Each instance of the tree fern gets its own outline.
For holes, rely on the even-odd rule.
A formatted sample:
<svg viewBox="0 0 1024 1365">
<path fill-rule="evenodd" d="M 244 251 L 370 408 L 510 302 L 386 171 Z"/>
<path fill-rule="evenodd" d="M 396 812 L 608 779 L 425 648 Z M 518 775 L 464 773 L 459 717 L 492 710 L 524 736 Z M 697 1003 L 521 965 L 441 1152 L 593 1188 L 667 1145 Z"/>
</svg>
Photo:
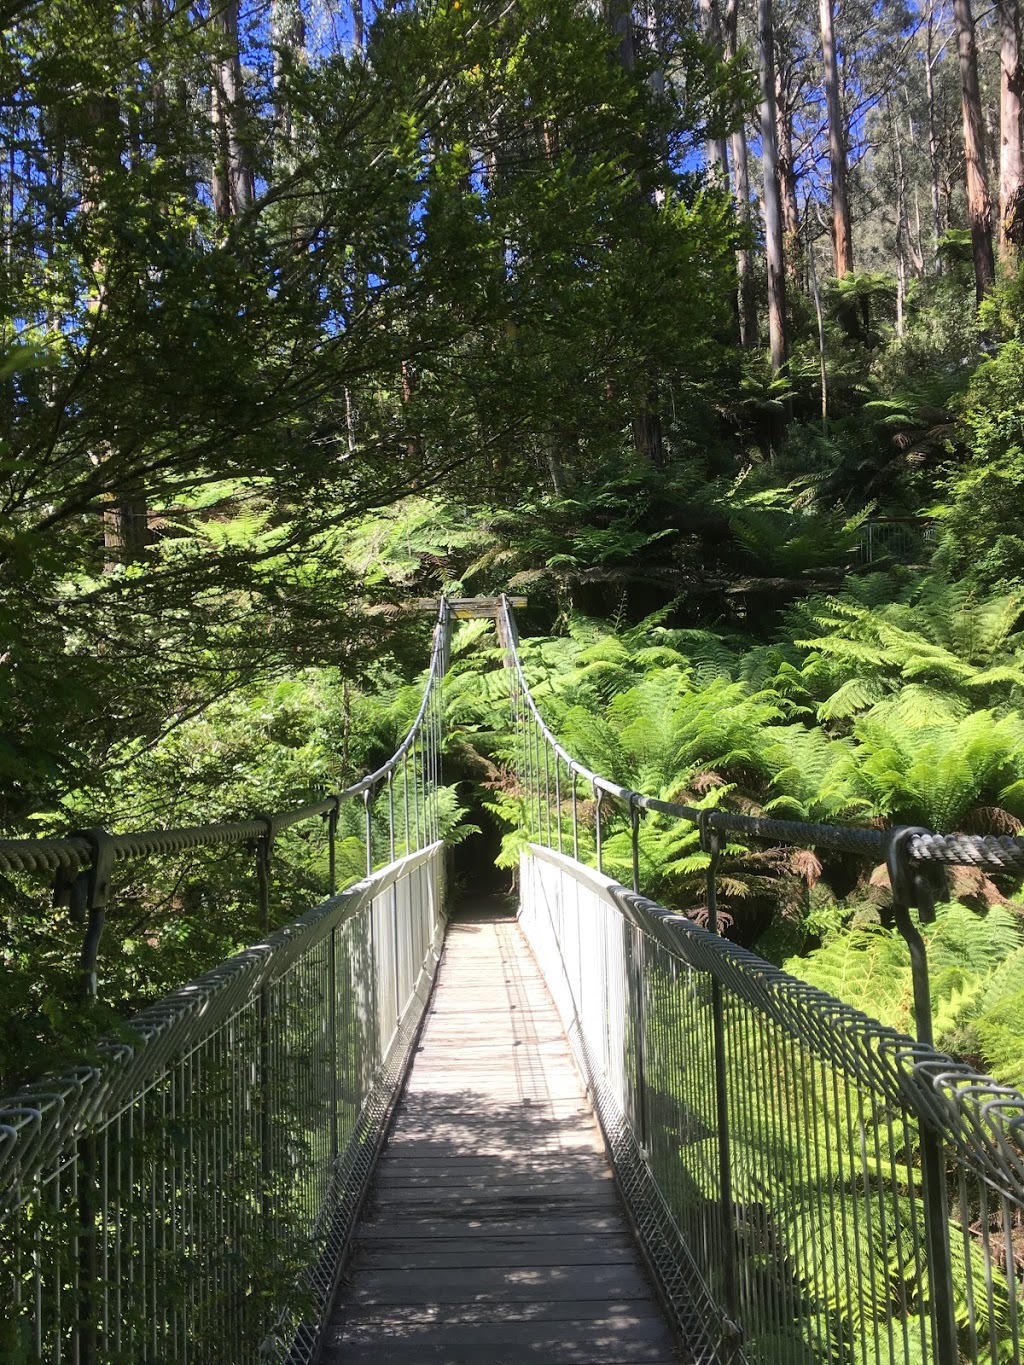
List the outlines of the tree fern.
<svg viewBox="0 0 1024 1365">
<path fill-rule="evenodd" d="M 999 794 L 1019 769 L 1024 745 L 1024 730 L 1018 717 L 1010 716 L 997 720 L 990 712 L 977 712 L 944 725 L 924 725 L 913 731 L 901 731 L 870 714 L 855 724 L 857 748 L 850 771 L 856 788 L 884 814 L 905 823 L 915 823 L 942 830 L 959 829 L 973 805 L 997 805 Z"/>
<path fill-rule="evenodd" d="M 928 947 L 936 1044 L 942 1048 L 979 1057 L 985 1067 L 1007 1083 L 1024 1084 L 1024 1064 L 1013 1069 L 1024 1048 L 1005 1034 L 1009 1019 L 1005 1003 L 1024 997 L 1024 925 L 1010 908 L 995 906 L 982 915 L 957 902 L 938 906 L 935 924 L 921 927 Z M 877 925 L 861 924 L 835 934 L 818 949 L 785 963 L 785 970 L 854 1005 L 892 1027 L 913 1033 L 913 990 L 908 951 L 897 931 Z"/>
</svg>

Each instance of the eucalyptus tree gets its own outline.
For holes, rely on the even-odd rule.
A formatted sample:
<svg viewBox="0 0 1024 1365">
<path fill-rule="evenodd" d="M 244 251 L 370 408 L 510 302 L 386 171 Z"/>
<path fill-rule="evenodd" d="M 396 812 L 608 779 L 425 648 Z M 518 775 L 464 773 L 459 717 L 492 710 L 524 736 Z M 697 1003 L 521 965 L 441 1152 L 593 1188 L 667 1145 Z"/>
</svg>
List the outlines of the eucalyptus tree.
<svg viewBox="0 0 1024 1365">
<path fill-rule="evenodd" d="M 771 363 L 774 374 L 783 372 L 788 362 L 788 338 L 782 205 L 779 175 L 773 10 L 772 0 L 757 0 L 757 47 L 761 97 L 760 122 L 762 153 L 762 183 L 768 287 L 768 311 Z"/>
<path fill-rule="evenodd" d="M 1020 202 L 1024 168 L 1022 161 L 1022 108 L 1021 101 L 1024 76 L 1020 51 L 1020 17 L 1018 0 L 997 0 L 996 6 L 1000 33 L 1000 161 L 999 194 L 1000 246 L 1004 259 L 1015 258 L 1016 251 L 1024 237 L 1024 205 Z"/>
<path fill-rule="evenodd" d="M 848 156 L 845 119 L 841 97 L 841 80 L 838 61 L 834 19 L 834 0 L 819 0 L 820 25 L 823 62 L 824 84 L 828 121 L 828 133 L 835 268 L 837 279 L 853 270 L 853 242 L 850 203 L 847 185 Z"/>
<path fill-rule="evenodd" d="M 985 128 L 979 79 L 975 25 L 970 0 L 953 0 L 953 11 L 962 89 L 963 135 L 967 197 L 967 215 L 971 234 L 976 296 L 979 303 L 995 282 L 995 270 L 992 237 L 991 204 L 985 150 Z"/>
<path fill-rule="evenodd" d="M 748 145 L 746 131 L 746 120 L 743 109 L 737 111 L 730 140 L 732 184 L 737 217 L 743 235 L 736 254 L 738 286 L 738 312 L 740 344 L 748 349 L 756 345 L 758 333 L 756 303 L 754 288 L 754 265 L 749 233 L 751 214 Z M 739 51 L 739 0 L 726 0 L 723 18 L 724 49 L 728 62 L 736 64 Z"/>
</svg>

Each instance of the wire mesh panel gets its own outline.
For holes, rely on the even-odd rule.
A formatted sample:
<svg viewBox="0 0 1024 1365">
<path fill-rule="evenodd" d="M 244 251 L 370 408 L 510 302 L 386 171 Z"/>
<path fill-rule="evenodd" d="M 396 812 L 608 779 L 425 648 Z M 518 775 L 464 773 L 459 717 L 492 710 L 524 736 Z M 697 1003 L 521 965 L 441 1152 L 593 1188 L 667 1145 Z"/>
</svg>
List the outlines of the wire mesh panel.
<svg viewBox="0 0 1024 1365">
<path fill-rule="evenodd" d="M 905 1362 L 1020 1362 L 1024 1281 L 1024 1097 L 871 1020 L 857 1011 L 558 853 L 533 846 L 523 857 L 521 919 L 593 1091 L 632 1214 L 696 1360 L 895 1365 Z"/>
<path fill-rule="evenodd" d="M 311 1360 L 336 1271 L 430 987 L 443 929 L 443 846 L 436 842 L 325 902 L 307 915 L 135 1017 L 118 1040 L 103 1044 L 99 1061 L 56 1084 L 29 1090 L 0 1110 L 0 1355 L 10 1362 L 173 1362 L 179 1365 Z"/>
</svg>

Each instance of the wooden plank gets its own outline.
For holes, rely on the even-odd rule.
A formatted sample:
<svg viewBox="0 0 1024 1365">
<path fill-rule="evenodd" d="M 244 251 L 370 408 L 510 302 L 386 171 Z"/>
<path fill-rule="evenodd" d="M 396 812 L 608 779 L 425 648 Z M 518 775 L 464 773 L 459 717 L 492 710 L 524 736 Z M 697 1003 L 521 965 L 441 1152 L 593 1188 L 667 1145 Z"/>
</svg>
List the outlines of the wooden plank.
<svg viewBox="0 0 1024 1365">
<path fill-rule="evenodd" d="M 585 1334 L 583 1340 L 564 1339 L 550 1335 L 546 1338 L 489 1341 L 480 1344 L 420 1343 L 408 1344 L 393 1337 L 384 1337 L 369 1346 L 347 1345 L 342 1348 L 347 1365 L 428 1365 L 501 1365 L 528 1360 L 534 1365 L 676 1365 L 676 1358 L 665 1354 L 664 1343 L 626 1337 L 622 1340 L 592 1341 Z"/>
<path fill-rule="evenodd" d="M 629 1239 L 557 1238 L 525 1238 L 517 1239 L 488 1239 L 469 1245 L 461 1238 L 453 1238 L 450 1243 L 437 1238 L 429 1248 L 413 1247 L 409 1243 L 382 1240 L 371 1247 L 361 1248 L 359 1264 L 360 1274 L 368 1269 L 413 1270 L 506 1267 L 511 1259 L 524 1260 L 532 1266 L 577 1266 L 633 1264 L 635 1253 Z"/>
<path fill-rule="evenodd" d="M 428 1241 L 457 1234 L 466 1241 L 497 1237 L 508 1237 L 509 1241 L 528 1235 L 539 1237 L 575 1237 L 581 1233 L 616 1233 L 623 1225 L 623 1217 L 617 1204 L 613 1210 L 605 1212 L 581 1209 L 578 1218 L 543 1215 L 536 1218 L 529 1213 L 506 1211 L 483 1222 L 470 1213 L 458 1212 L 447 1218 L 440 1218 L 432 1212 L 419 1218 L 388 1219 L 377 1222 L 365 1222 L 359 1232 L 360 1242 L 369 1242 L 376 1238 L 400 1237 L 410 1241 L 417 1239 Z"/>
<path fill-rule="evenodd" d="M 481 916 L 453 920 L 409 1083 L 383 1157 L 322 1353 L 322 1365 L 426 1365 L 664 1365 L 676 1361 L 671 1339 L 626 1231 L 600 1134 L 584 1096 L 556 1012 L 514 922 Z"/>
<path fill-rule="evenodd" d="M 383 1304 L 493 1302 L 565 1297 L 602 1303 L 611 1295 L 646 1300 L 650 1293 L 649 1285 L 637 1265 L 551 1266 L 520 1265 L 415 1271 L 373 1269 L 372 1273 L 361 1275 L 358 1257 L 353 1261 L 353 1279 L 346 1295 L 348 1301 L 355 1305 Z"/>
<path fill-rule="evenodd" d="M 506 1304 L 468 1304 L 453 1306 L 444 1311 L 447 1328 L 472 1328 L 487 1331 L 497 1323 L 505 1330 L 508 1325 L 519 1323 L 529 1324 L 590 1322 L 597 1330 L 644 1331 L 646 1325 L 649 1335 L 653 1335 L 653 1324 L 662 1322 L 660 1311 L 641 1301 L 614 1298 L 607 1301 L 596 1314 L 591 1303 L 567 1299 L 553 1301 L 543 1300 L 510 1302 Z M 353 1308 L 336 1328 L 338 1335 L 369 1339 L 394 1327 L 405 1327 L 417 1334 L 422 1327 L 436 1327 L 442 1312 L 438 1305 L 427 1304 L 385 1308 Z"/>
</svg>

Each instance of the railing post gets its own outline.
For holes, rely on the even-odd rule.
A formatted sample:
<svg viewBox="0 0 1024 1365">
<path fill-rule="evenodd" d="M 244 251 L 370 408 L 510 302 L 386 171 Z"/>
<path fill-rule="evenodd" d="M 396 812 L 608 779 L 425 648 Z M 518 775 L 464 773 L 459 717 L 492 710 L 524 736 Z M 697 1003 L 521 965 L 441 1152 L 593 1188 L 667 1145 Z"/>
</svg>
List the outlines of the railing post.
<svg viewBox="0 0 1024 1365">
<path fill-rule="evenodd" d="M 723 1343 L 738 1346 L 741 1338 L 736 1237 L 732 1191 L 727 1059 L 724 1020 L 724 1003 L 721 982 L 713 975 L 711 983 L 715 1074 L 716 1118 L 718 1143 L 720 1194 L 719 1208 L 722 1242 L 723 1292 L 725 1315 Z M 710 855 L 707 876 L 708 931 L 718 935 L 717 875 L 722 849 L 721 837 L 709 824 L 710 811 L 701 812 L 699 823 L 701 848 Z"/>
<path fill-rule="evenodd" d="M 555 757 L 555 802 L 557 837 L 557 844 L 559 853 L 563 852 L 563 841 L 561 799 L 560 760 L 556 752 Z"/>
<path fill-rule="evenodd" d="M 648 1147 L 647 1086 L 646 1079 L 646 1016 L 645 999 L 644 936 L 638 924 L 631 927 L 632 982 L 633 1004 L 632 1012 L 636 1067 L 636 1110 L 639 1144 L 646 1154 Z M 632 854 L 632 887 L 634 894 L 640 894 L 638 835 L 642 812 L 633 794 L 629 802 Z"/>
<path fill-rule="evenodd" d="M 80 952 L 78 990 L 80 1005 L 94 1004 L 98 996 L 98 958 L 114 863 L 113 837 L 99 826 L 74 833 L 70 836 L 84 839 L 90 847 L 90 864 L 71 877 L 62 869 L 55 879 L 53 892 L 54 906 L 67 906 L 73 919 L 86 925 Z M 77 1141 L 76 1168 L 78 1187 L 78 1217 L 76 1282 L 77 1298 L 75 1309 L 74 1337 L 79 1365 L 99 1365 L 102 1326 L 99 1320 L 98 1169 L 97 1142 L 93 1132 L 87 1132 Z"/>
<path fill-rule="evenodd" d="M 420 821 L 420 807 L 419 792 L 420 772 L 418 768 L 422 765 L 417 765 L 417 757 L 416 740 L 414 740 L 411 747 L 410 752 L 413 777 L 412 798 L 413 808 L 413 824 L 415 832 L 415 842 L 413 847 L 417 849 L 421 846 Z"/>
<path fill-rule="evenodd" d="M 632 872 L 632 889 L 635 894 L 640 894 L 639 873 L 639 829 L 642 812 L 636 801 L 636 794 L 631 794 L 629 802 L 629 810 L 631 833 Z"/>
<path fill-rule="evenodd" d="M 373 788 L 369 786 L 363 794 L 365 821 L 365 869 L 367 878 L 372 877 L 373 867 L 372 826 L 372 809 L 375 794 Z"/>
<path fill-rule="evenodd" d="M 536 837 L 538 844 L 541 840 L 543 824 L 541 805 L 540 781 L 539 748 L 540 741 L 539 730 L 535 718 L 529 717 L 531 788 L 534 794 L 535 809 L 530 813 L 536 818 Z"/>
<path fill-rule="evenodd" d="M 271 1015 L 269 987 L 265 983 L 260 986 L 258 1006 L 260 1146 L 260 1240 L 264 1248 L 269 1248 L 273 1206 L 271 1188 L 273 1177 L 273 1151 L 271 1049 Z M 258 911 L 262 934 L 266 937 L 270 931 L 270 869 L 275 829 L 274 817 L 263 817 L 267 831 L 254 844 Z"/>
<path fill-rule="evenodd" d="M 922 1173 L 922 1192 L 928 1265 L 930 1307 L 935 1365 L 956 1365 L 959 1358 L 953 1300 L 948 1200 L 943 1142 L 933 1127 L 926 1108 L 917 1113 Z M 917 827 L 900 827 L 891 832 L 885 855 L 892 889 L 894 921 L 909 948 L 913 983 L 916 1027 L 919 1041 L 933 1047 L 933 1025 L 926 944 L 917 926 L 911 921 L 910 908 L 916 906 L 923 924 L 935 921 L 935 892 L 920 868 L 913 868 L 909 856 L 910 843 L 915 835 L 929 832 Z"/>
<path fill-rule="evenodd" d="M 98 993 L 97 964 L 114 863 L 114 849 L 113 836 L 99 826 L 83 831 L 75 831 L 68 837 L 84 839 L 90 846 L 90 864 L 71 876 L 62 868 L 54 879 L 53 902 L 55 907 L 66 906 L 76 922 L 87 924 L 80 953 L 79 990 L 80 1004 L 95 1001 Z"/>
<path fill-rule="evenodd" d="M 577 782 L 577 775 L 574 769 L 570 769 L 570 774 L 572 786 L 571 802 L 573 840 L 573 859 L 579 861 L 579 838 L 578 815 Z"/>
<path fill-rule="evenodd" d="M 261 931 L 264 936 L 270 932 L 270 868 L 272 848 L 275 831 L 273 817 L 259 817 L 264 819 L 267 825 L 267 832 L 255 841 L 255 865 L 257 896 L 257 905 Z"/>
<path fill-rule="evenodd" d="M 593 787 L 595 802 L 595 830 L 596 852 L 596 865 L 598 873 L 603 873 L 602 809 L 604 791 L 594 782 Z"/>
<path fill-rule="evenodd" d="M 404 843 L 403 854 L 407 854 L 413 850 L 410 837 L 410 810 L 408 765 L 408 753 L 405 753 L 402 760 L 403 781 Z"/>
<path fill-rule="evenodd" d="M 551 822 L 550 761 L 550 747 L 541 737 L 544 745 L 544 797 L 546 828 L 546 844 L 547 848 L 552 848 Z"/>
<path fill-rule="evenodd" d="M 340 808 L 340 801 L 338 797 L 333 797 L 333 808 L 327 813 L 328 837 L 329 872 L 329 893 L 331 897 L 337 895 L 337 836 Z"/>
<path fill-rule="evenodd" d="M 328 992 L 328 1019 L 329 1039 L 328 1048 L 330 1071 L 329 1091 L 330 1095 L 329 1136 L 332 1171 L 339 1155 L 339 1067 L 337 1001 L 338 982 L 337 977 L 337 952 L 338 946 L 337 925 L 331 928 L 329 943 Z"/>
</svg>

